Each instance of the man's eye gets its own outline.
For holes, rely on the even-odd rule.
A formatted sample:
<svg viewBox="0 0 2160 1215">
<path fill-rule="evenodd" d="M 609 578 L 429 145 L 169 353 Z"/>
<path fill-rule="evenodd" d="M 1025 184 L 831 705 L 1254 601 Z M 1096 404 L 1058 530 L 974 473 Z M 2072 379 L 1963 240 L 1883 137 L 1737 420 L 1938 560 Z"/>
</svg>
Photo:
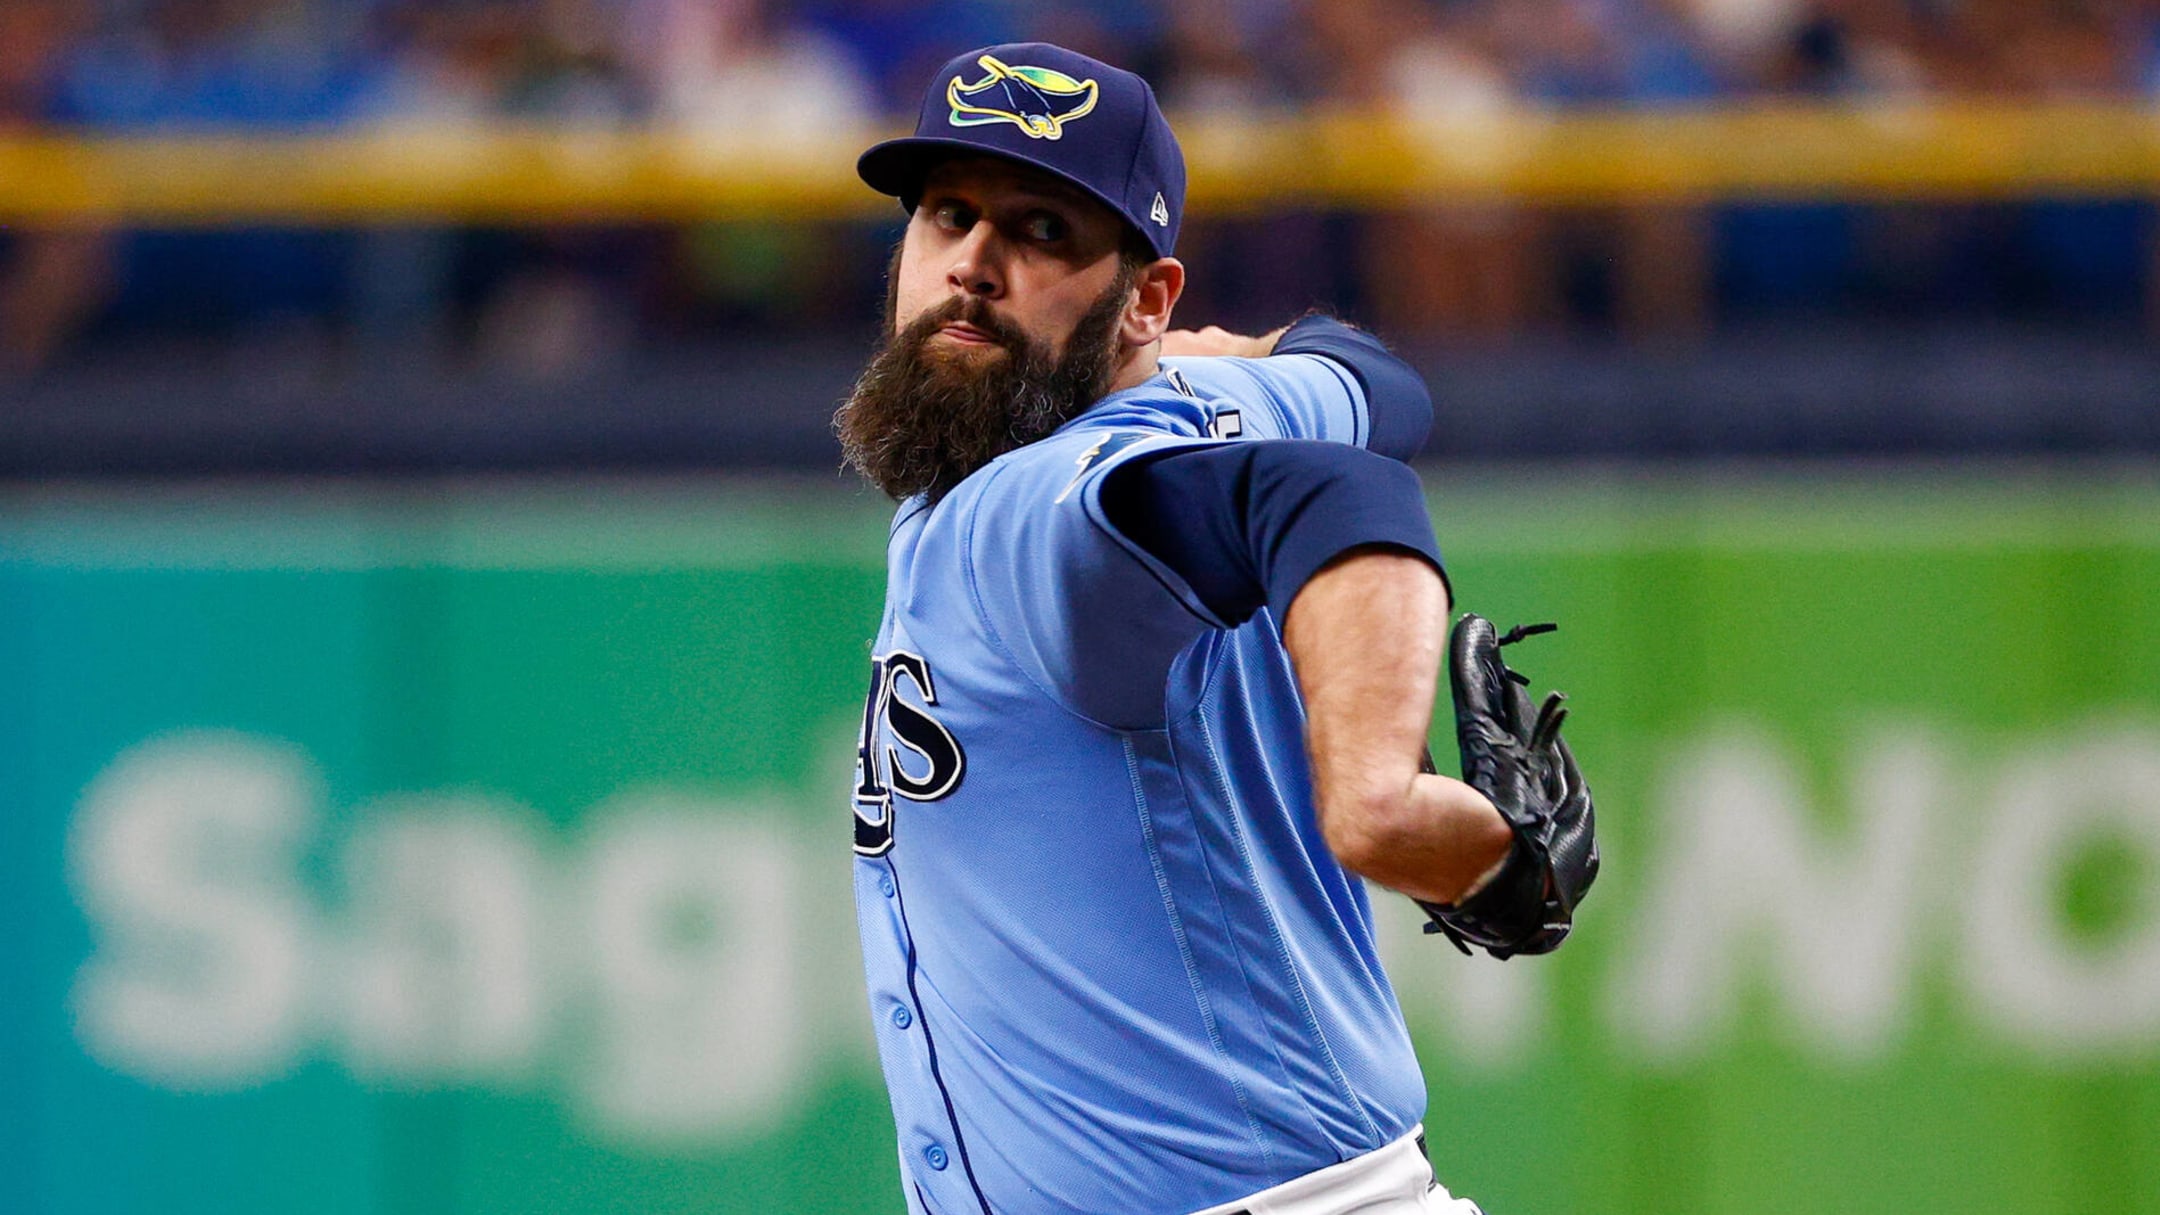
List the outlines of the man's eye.
<svg viewBox="0 0 2160 1215">
<path fill-rule="evenodd" d="M 937 227 L 948 230 L 962 229 L 969 226 L 965 210 L 960 204 L 953 202 L 943 202 L 934 207 L 932 211 L 932 218 Z"/>
<path fill-rule="evenodd" d="M 1033 212 L 1023 222 L 1023 231 L 1030 240 L 1050 242 L 1063 239 L 1067 233 L 1067 226 L 1061 217 L 1045 212 Z"/>
</svg>

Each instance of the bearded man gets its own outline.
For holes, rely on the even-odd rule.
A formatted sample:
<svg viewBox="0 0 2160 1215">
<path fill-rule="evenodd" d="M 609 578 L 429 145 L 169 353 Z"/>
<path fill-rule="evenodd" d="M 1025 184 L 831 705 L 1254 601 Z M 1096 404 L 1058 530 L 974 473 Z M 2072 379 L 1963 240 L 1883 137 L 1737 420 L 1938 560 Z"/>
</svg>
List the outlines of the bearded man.
<svg viewBox="0 0 2160 1215">
<path fill-rule="evenodd" d="M 1432 420 L 1426 387 L 1371 336 L 1316 316 L 1260 337 L 1169 328 L 1186 272 L 1172 255 L 1186 180 L 1179 146 L 1140 77 L 1052 45 L 1018 44 L 966 52 L 932 79 L 915 135 L 868 149 L 857 171 L 910 214 L 891 272 L 887 335 L 835 422 L 848 461 L 898 503 L 853 790 L 856 894 L 872 1012 L 894 1111 L 906 1201 L 913 1215 L 1475 1212 L 1438 1185 L 1424 1155 L 1425 1090 L 1395 996 L 1378 961 L 1364 880 L 1450 905 L 1503 869 L 1514 836 L 1490 800 L 1464 783 L 1420 771 L 1447 624 L 1448 591 L 1410 458 Z"/>
</svg>

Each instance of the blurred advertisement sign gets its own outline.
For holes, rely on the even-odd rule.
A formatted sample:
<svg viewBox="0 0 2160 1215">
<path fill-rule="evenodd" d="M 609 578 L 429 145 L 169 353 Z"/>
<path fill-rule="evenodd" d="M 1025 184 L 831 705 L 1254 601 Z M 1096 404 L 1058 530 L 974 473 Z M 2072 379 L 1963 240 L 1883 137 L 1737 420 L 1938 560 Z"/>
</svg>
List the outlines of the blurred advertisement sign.
<svg viewBox="0 0 2160 1215">
<path fill-rule="evenodd" d="M 111 1070 L 176 1091 L 210 1093 L 263 1085 L 323 1056 L 368 1085 L 558 1090 L 599 1135 L 635 1141 L 724 1137 L 788 1114 L 824 1051 L 850 1060 L 859 1008 L 811 999 L 805 969 L 846 967 L 844 943 L 806 939 L 814 855 L 792 826 L 797 816 L 753 803 L 654 792 L 627 794 L 595 809 L 574 837 L 561 838 L 533 812 L 503 799 L 448 793 L 395 797 L 367 806 L 331 852 L 329 881 L 311 886 L 302 866 L 321 824 L 320 781 L 296 749 L 249 735 L 190 732 L 154 739 L 120 756 L 88 789 L 71 832 L 70 883 L 98 943 L 72 989 L 78 1041 Z M 847 974 L 820 976 L 844 989 Z"/>
</svg>

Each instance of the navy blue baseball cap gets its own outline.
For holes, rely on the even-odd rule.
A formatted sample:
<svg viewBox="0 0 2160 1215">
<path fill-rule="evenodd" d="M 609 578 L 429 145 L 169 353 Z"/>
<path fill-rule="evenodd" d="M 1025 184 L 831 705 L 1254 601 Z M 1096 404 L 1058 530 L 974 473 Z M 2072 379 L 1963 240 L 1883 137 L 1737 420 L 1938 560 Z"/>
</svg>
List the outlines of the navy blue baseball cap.
<svg viewBox="0 0 2160 1215">
<path fill-rule="evenodd" d="M 956 153 L 988 154 L 1034 166 L 1061 178 L 1108 205 L 1144 237 L 1158 257 L 1170 256 L 1182 217 L 1186 182 L 1183 155 L 1149 85 L 1138 75 L 1063 48 L 1043 43 L 1015 43 L 977 49 L 954 57 L 933 77 L 913 136 L 878 143 L 860 156 L 856 171 L 868 185 L 913 209 L 928 171 L 939 161 Z"/>
</svg>

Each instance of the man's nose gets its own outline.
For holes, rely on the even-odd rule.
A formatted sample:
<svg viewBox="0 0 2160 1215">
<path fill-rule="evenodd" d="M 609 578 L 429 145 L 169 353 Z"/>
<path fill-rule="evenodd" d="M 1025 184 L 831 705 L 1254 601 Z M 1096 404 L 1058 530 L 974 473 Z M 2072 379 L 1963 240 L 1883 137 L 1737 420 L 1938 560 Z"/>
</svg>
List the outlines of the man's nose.
<svg viewBox="0 0 2160 1215">
<path fill-rule="evenodd" d="M 1002 248 L 994 225 L 986 219 L 977 222 L 962 239 L 953 251 L 947 274 L 948 285 L 959 292 L 989 298 L 1002 297 L 1004 286 L 1001 258 Z"/>
</svg>

